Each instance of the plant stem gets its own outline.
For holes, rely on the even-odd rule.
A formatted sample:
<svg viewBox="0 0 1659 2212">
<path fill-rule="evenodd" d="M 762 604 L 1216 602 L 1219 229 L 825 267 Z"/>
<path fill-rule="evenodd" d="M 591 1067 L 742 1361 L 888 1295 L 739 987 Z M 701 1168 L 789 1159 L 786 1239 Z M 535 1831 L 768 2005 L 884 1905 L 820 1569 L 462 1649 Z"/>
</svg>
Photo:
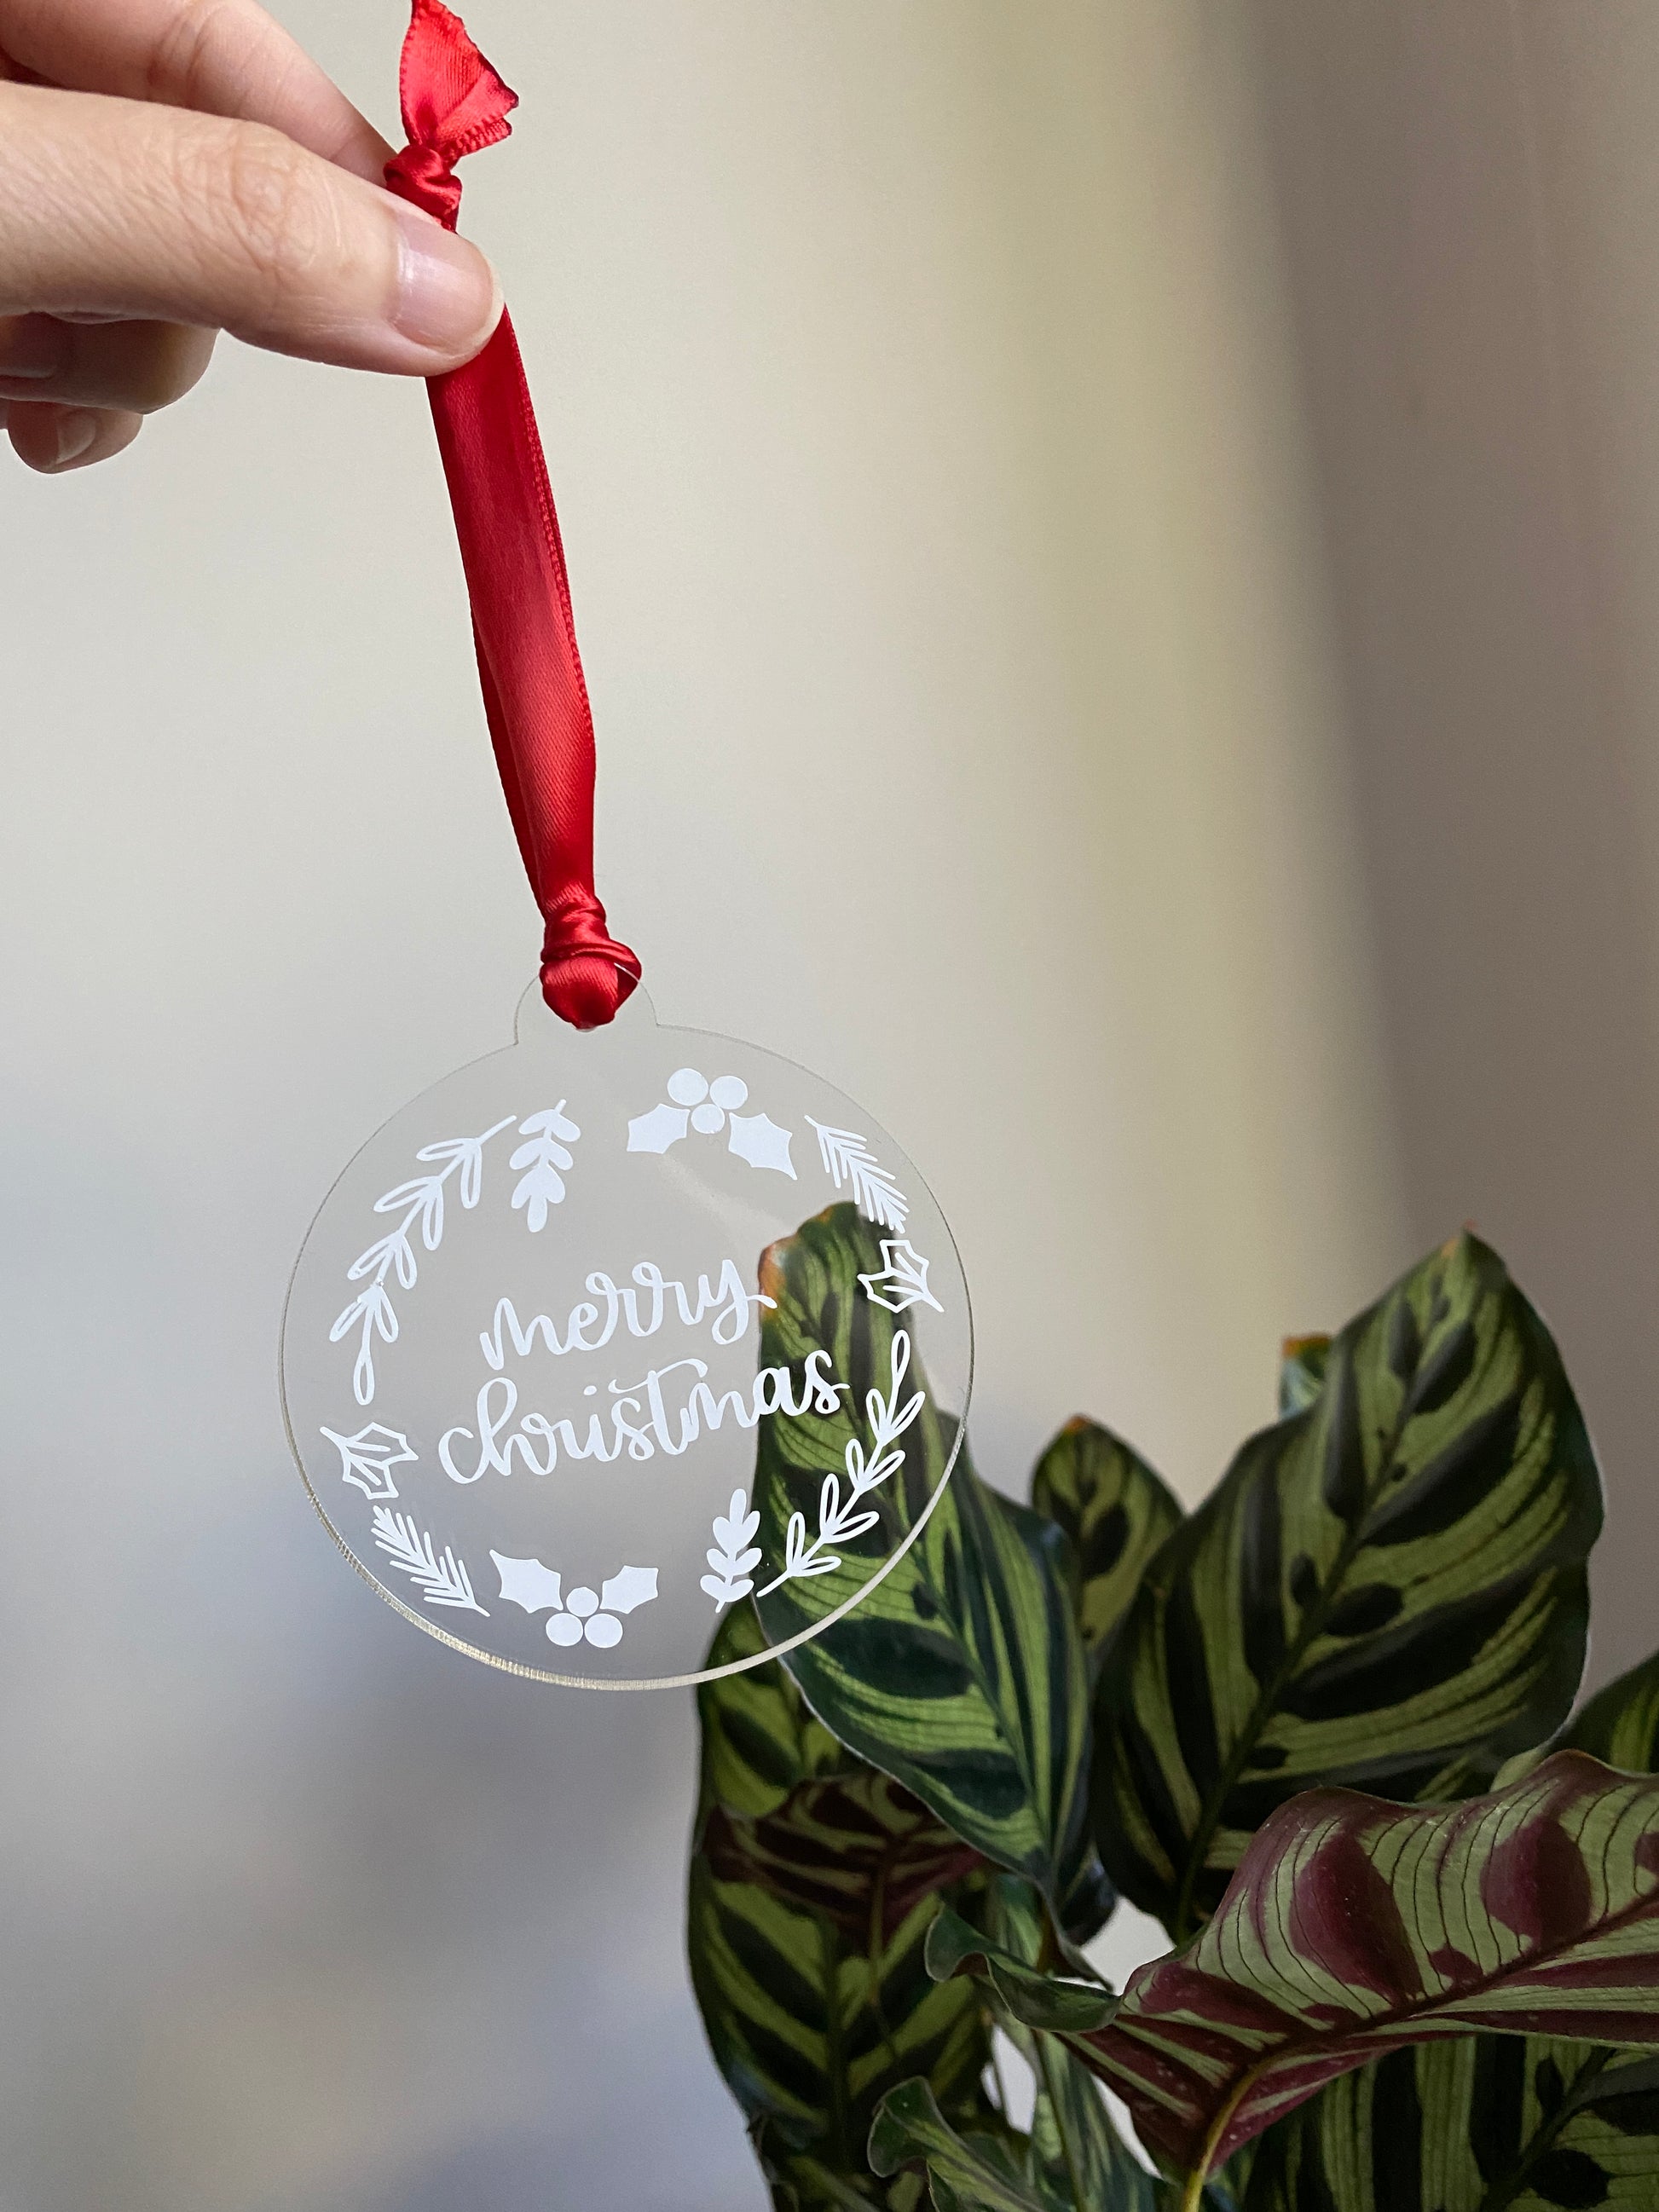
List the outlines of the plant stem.
<svg viewBox="0 0 1659 2212">
<path fill-rule="evenodd" d="M 860 2147 L 853 2144 L 849 2135 L 839 1972 L 840 1948 L 835 1932 L 826 1920 L 819 1927 L 820 1957 L 825 1997 L 825 2076 L 829 2094 L 830 2130 L 842 2164 L 849 2165 Z"/>
<path fill-rule="evenodd" d="M 1071 2185 L 1075 2212 L 1092 2212 L 1085 2194 L 1084 2184 L 1066 2122 L 1051 2064 L 1050 2038 L 1040 2031 L 1034 2035 L 1038 2060 Z"/>
<path fill-rule="evenodd" d="M 1527 2184 L 1529 2172 L 1547 2151 L 1567 2123 L 1593 2099 L 1594 2084 L 1615 2054 L 1608 2048 L 1596 2051 L 1579 2073 L 1553 2114 L 1540 2126 L 1523 2147 L 1513 2169 L 1494 2180 L 1481 2200 L 1479 2212 L 1505 2212 Z"/>
<path fill-rule="evenodd" d="M 1255 2080 L 1260 2068 L 1247 2069 L 1212 2122 L 1195 2166 L 1186 2179 L 1179 2212 L 1201 2212 L 1205 2189 L 1218 2147 L 1241 2103 Z"/>
</svg>

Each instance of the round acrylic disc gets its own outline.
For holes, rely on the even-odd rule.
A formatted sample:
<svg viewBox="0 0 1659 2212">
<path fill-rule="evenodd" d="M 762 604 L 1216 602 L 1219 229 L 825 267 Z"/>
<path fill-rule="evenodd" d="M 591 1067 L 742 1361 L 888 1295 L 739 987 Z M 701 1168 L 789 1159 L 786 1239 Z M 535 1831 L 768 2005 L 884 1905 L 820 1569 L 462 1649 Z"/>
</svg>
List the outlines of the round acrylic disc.
<svg viewBox="0 0 1659 2212">
<path fill-rule="evenodd" d="M 869 1116 L 819 1079 L 771 1053 L 705 1033 L 659 1027 L 641 991 L 607 1028 L 582 1034 L 557 1021 L 532 988 L 520 1006 L 516 1044 L 445 1079 L 389 1121 L 361 1151 L 325 1200 L 297 1262 L 283 1331 L 283 1392 L 290 1437 L 309 1490 L 331 1532 L 362 1574 L 410 1619 L 480 1659 L 555 1681 L 622 1688 L 705 1680 L 709 1642 L 730 1606 L 793 1583 L 798 1643 L 848 1612 L 908 1547 L 955 1460 L 971 1385 L 971 1328 L 966 1284 L 944 1216 L 911 1163 Z"/>
</svg>

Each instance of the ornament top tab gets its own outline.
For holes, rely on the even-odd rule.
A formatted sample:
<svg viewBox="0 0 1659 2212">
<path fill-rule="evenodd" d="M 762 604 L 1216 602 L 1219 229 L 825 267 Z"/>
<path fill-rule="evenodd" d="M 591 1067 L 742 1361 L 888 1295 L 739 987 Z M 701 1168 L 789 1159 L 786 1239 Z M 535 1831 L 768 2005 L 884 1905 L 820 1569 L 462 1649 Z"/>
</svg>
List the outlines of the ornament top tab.
<svg viewBox="0 0 1659 2212">
<path fill-rule="evenodd" d="M 815 1635 L 856 1606 L 915 1540 L 958 1451 L 971 1384 L 972 1338 L 966 1283 L 945 1218 L 911 1163 L 872 1118 L 819 1079 L 774 1054 L 707 1033 L 659 1027 L 642 990 L 604 1028 L 581 1032 L 555 1018 L 533 986 L 520 1006 L 516 1043 L 445 1079 L 391 1120 L 360 1152 L 330 1193 L 301 1249 L 283 1321 L 283 1392 L 289 1436 L 313 1500 L 352 1564 L 406 1618 L 482 1661 L 553 1682 L 612 1688 L 674 1686 L 708 1679 L 708 1646 L 728 1607 L 757 1598 L 758 1616 L 789 1630 L 738 1663 L 751 1666 Z"/>
</svg>

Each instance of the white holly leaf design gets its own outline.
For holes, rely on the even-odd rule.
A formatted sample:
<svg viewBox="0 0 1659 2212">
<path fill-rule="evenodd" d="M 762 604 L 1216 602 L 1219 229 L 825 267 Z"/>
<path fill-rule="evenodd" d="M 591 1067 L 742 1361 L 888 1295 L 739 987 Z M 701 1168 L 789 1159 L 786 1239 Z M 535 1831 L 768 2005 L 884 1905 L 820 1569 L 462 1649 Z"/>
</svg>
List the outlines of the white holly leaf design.
<svg viewBox="0 0 1659 2212">
<path fill-rule="evenodd" d="M 945 1310 L 928 1289 L 929 1262 L 906 1239 L 883 1240 L 879 1247 L 884 1265 L 880 1271 L 860 1275 L 859 1279 L 869 1300 L 897 1316 L 922 1303 L 941 1313 Z"/>
<path fill-rule="evenodd" d="M 714 1544 L 705 1554 L 712 1571 L 701 1578 L 701 1589 L 716 1602 L 717 1611 L 750 1594 L 753 1588 L 752 1571 L 761 1560 L 761 1549 L 751 1543 L 761 1522 L 758 1510 L 749 1510 L 746 1492 L 740 1488 L 733 1492 L 726 1516 L 715 1516 L 712 1525 Z"/>
<path fill-rule="evenodd" d="M 439 1556 L 430 1533 L 420 1532 L 410 1516 L 393 1512 L 387 1505 L 376 1505 L 373 1512 L 374 1540 L 399 1570 L 410 1577 L 430 1606 L 473 1611 L 488 1619 L 488 1611 L 477 1601 L 466 1568 L 447 1546 Z"/>
<path fill-rule="evenodd" d="M 790 1157 L 791 1132 L 775 1124 L 764 1112 L 750 1116 L 732 1113 L 729 1117 L 728 1150 L 756 1169 L 769 1169 L 795 1179 L 795 1170 Z"/>
<path fill-rule="evenodd" d="M 599 1595 L 601 1606 L 610 1613 L 627 1614 L 641 1604 L 654 1600 L 658 1595 L 658 1569 L 645 1569 L 625 1565 L 603 1583 Z"/>
<path fill-rule="evenodd" d="M 359 1488 L 370 1501 L 395 1500 L 399 1495 L 390 1472 L 394 1465 L 416 1462 L 417 1455 L 409 1447 L 406 1437 L 376 1422 L 369 1424 L 348 1438 L 323 1425 L 319 1431 L 340 1452 L 342 1479 Z"/>
<path fill-rule="evenodd" d="M 687 1109 L 662 1103 L 646 1114 L 629 1120 L 628 1152 L 664 1154 L 675 1143 L 687 1137 L 690 1116 Z"/>
<path fill-rule="evenodd" d="M 513 1170 L 525 1170 L 511 1196 L 513 1207 L 525 1211 L 527 1227 L 535 1234 L 545 1225 L 550 1206 L 562 1202 L 567 1188 L 559 1170 L 570 1171 L 574 1160 L 567 1146 L 580 1137 L 580 1129 L 564 1114 L 565 1100 L 561 1099 L 556 1107 L 531 1115 L 520 1122 L 520 1133 L 530 1140 L 515 1148 L 508 1163 Z"/>
<path fill-rule="evenodd" d="M 562 1602 L 561 1575 L 535 1558 L 518 1559 L 490 1551 L 490 1556 L 500 1575 L 501 1600 L 516 1604 L 531 1614 L 547 1608 L 558 1609 Z"/>
</svg>

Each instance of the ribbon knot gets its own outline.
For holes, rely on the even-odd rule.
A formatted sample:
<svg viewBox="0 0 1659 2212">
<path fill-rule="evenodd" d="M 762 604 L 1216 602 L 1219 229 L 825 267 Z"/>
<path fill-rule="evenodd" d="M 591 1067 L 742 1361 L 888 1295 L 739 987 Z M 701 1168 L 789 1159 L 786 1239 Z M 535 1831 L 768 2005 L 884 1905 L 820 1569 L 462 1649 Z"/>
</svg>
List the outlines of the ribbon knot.
<svg viewBox="0 0 1659 2212">
<path fill-rule="evenodd" d="M 386 165 L 385 175 L 391 189 L 452 230 L 456 227 L 462 187 L 447 160 L 436 149 L 410 144 Z"/>
<path fill-rule="evenodd" d="M 400 102 L 407 146 L 387 167 L 387 184 L 453 228 L 460 199 L 460 185 L 452 172 L 460 158 L 501 141 L 510 135 L 509 114 L 518 103 L 518 97 L 474 45 L 463 23 L 441 0 L 414 0 L 410 27 L 404 42 L 399 76 Z"/>
<path fill-rule="evenodd" d="M 593 884 L 594 740 L 591 711 L 576 642 L 565 561 L 533 407 L 510 319 L 504 313 L 491 340 L 475 361 L 427 386 L 469 592 L 483 701 L 501 780 L 532 890 L 546 925 L 540 979 L 546 1004 L 562 1018 L 584 1030 L 610 1022 L 641 977 L 638 957 L 611 936 Z M 507 137 L 515 95 L 473 45 L 459 19 L 438 0 L 415 0 L 399 73 L 406 146 L 386 167 L 388 188 L 453 228 L 461 198 L 453 163 Z"/>
<path fill-rule="evenodd" d="M 640 979 L 641 966 L 634 952 L 609 935 L 605 910 L 596 895 L 578 888 L 546 919 L 540 976 L 544 1000 L 556 1014 L 582 1030 L 609 1024 Z"/>
</svg>

